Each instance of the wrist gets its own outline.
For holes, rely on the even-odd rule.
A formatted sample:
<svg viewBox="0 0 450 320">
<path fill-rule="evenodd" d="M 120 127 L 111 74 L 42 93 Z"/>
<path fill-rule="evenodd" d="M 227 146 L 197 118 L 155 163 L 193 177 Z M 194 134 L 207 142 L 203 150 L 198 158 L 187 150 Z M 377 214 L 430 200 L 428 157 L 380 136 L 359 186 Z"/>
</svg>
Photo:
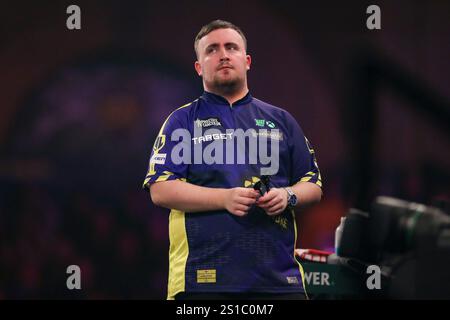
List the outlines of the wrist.
<svg viewBox="0 0 450 320">
<path fill-rule="evenodd" d="M 219 209 L 227 209 L 226 203 L 227 205 L 227 199 L 229 198 L 229 194 L 231 191 L 231 189 L 219 189 L 219 195 L 217 203 Z"/>
<path fill-rule="evenodd" d="M 287 188 L 284 188 L 287 194 L 287 207 L 290 208 L 294 208 L 298 203 L 298 198 L 295 193 L 290 187 L 285 187 Z"/>
</svg>

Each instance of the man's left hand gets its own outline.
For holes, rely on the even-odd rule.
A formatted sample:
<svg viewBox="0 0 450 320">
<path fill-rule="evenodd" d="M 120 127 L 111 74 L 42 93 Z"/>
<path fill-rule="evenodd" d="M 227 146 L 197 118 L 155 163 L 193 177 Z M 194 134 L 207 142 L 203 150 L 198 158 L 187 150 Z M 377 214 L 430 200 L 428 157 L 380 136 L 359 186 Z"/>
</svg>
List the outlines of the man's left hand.
<svg viewBox="0 0 450 320">
<path fill-rule="evenodd" d="M 287 205 L 287 201 L 288 195 L 287 191 L 283 188 L 273 188 L 263 196 L 259 198 L 256 204 L 260 207 L 264 209 L 268 215 L 277 215 L 283 212 Z"/>
</svg>

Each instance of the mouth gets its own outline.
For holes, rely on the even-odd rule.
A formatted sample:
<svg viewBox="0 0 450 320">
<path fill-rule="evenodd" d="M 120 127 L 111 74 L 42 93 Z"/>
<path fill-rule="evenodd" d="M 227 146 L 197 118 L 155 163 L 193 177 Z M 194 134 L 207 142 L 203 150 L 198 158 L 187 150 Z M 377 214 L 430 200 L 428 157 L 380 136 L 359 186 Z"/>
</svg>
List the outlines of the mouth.
<svg viewBox="0 0 450 320">
<path fill-rule="evenodd" d="M 217 69 L 219 70 L 228 69 L 232 69 L 234 68 L 230 65 L 223 65 L 225 66 L 221 66 Z"/>
</svg>

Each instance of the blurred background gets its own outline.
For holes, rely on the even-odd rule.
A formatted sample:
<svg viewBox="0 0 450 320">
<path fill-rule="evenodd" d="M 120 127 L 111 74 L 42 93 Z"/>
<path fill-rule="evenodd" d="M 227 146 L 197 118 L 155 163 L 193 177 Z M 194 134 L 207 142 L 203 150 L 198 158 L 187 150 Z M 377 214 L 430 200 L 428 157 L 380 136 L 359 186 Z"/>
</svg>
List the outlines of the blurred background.
<svg viewBox="0 0 450 320">
<path fill-rule="evenodd" d="M 374 1 L 348 0 L 344 2 L 320 1 L 91 1 L 67 1 L 11 2 L 0 11 L 0 47 L 0 299 L 66 298 L 71 299 L 165 299 L 168 269 L 168 210 L 153 206 L 148 194 L 141 189 L 154 139 L 166 116 L 177 107 L 198 98 L 202 91 L 201 80 L 194 71 L 193 39 L 203 25 L 217 18 L 231 21 L 242 28 L 248 40 L 248 51 L 253 61 L 248 77 L 252 95 L 289 111 L 296 118 L 315 149 L 324 184 L 323 203 L 298 214 L 299 239 L 297 247 L 333 250 L 334 230 L 351 206 L 367 210 L 375 195 L 387 195 L 431 205 L 444 205 L 450 196 L 450 85 L 450 1 Z M 79 265 L 82 271 L 82 290 L 66 290 L 66 267 L 73 264 Z M 66 9 L 71 3 L 81 7 L 81 30 L 68 30 Z M 372 3 L 381 7 L 381 30 L 368 30 L 366 9 Z"/>
</svg>

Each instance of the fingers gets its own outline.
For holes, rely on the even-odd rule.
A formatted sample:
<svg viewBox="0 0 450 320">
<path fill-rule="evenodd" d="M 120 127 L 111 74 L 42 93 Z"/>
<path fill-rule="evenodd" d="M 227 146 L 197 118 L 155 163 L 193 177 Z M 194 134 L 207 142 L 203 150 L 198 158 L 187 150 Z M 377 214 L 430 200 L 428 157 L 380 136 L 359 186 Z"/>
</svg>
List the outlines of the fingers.
<svg viewBox="0 0 450 320">
<path fill-rule="evenodd" d="M 237 202 L 244 205 L 251 205 L 256 203 L 256 199 L 255 198 L 251 198 L 239 197 L 238 199 L 237 197 Z"/>
<path fill-rule="evenodd" d="M 239 216 L 241 217 L 246 215 L 247 213 L 246 211 L 238 210 L 231 213 L 235 214 L 233 215 Z"/>
<path fill-rule="evenodd" d="M 244 197 L 255 199 L 259 196 L 259 192 L 253 189 L 249 188 L 240 188 L 239 196 Z"/>
<path fill-rule="evenodd" d="M 267 194 L 262 197 L 257 201 L 257 205 L 265 210 L 268 215 L 275 215 L 279 214 L 283 212 L 287 204 L 287 198 L 283 189 L 273 188 Z"/>
<path fill-rule="evenodd" d="M 234 188 L 234 195 L 231 200 L 230 210 L 229 211 L 233 214 L 237 216 L 243 216 L 247 215 L 249 210 L 252 205 L 256 203 L 260 207 L 270 216 L 277 215 L 283 212 L 286 207 L 287 203 L 287 197 L 284 190 L 279 188 L 273 188 L 266 194 L 262 197 L 259 197 L 259 192 L 253 189 L 249 188 Z"/>
<path fill-rule="evenodd" d="M 282 200 L 281 197 L 277 196 L 276 195 L 273 199 L 268 202 L 264 203 L 258 203 L 258 204 L 261 208 L 268 209 L 283 201 Z"/>
<path fill-rule="evenodd" d="M 242 196 L 238 196 L 234 198 L 234 199 L 232 207 L 233 208 L 231 212 L 236 215 L 241 216 L 247 215 L 249 208 L 250 210 L 250 206 L 256 202 L 256 200 L 252 198 L 247 198 Z"/>
<path fill-rule="evenodd" d="M 239 216 L 243 216 L 247 214 L 250 207 L 251 206 L 248 206 L 240 204 L 236 204 L 231 212 L 232 213 L 235 215 Z"/>
<path fill-rule="evenodd" d="M 235 210 L 243 211 L 247 212 L 249 210 L 250 206 L 245 205 L 241 204 L 236 204 L 235 208 L 237 209 Z"/>
<path fill-rule="evenodd" d="M 240 189 L 235 200 L 237 203 L 249 206 L 255 204 L 256 202 L 257 197 L 259 194 L 256 190 L 247 188 L 240 188 Z"/>
<path fill-rule="evenodd" d="M 274 191 L 270 196 L 264 199 L 260 198 L 256 205 L 260 206 L 262 208 L 267 209 L 281 202 L 283 202 L 283 195 L 279 192 Z"/>
<path fill-rule="evenodd" d="M 277 192 L 275 192 L 275 189 L 271 189 L 270 191 L 263 196 L 258 199 L 258 205 L 262 204 L 266 204 L 277 196 Z"/>
<path fill-rule="evenodd" d="M 259 196 L 259 192 L 253 189 L 249 188 L 242 188 L 238 187 L 233 189 L 232 190 L 226 204 L 226 209 L 234 215 L 239 216 L 243 216 L 247 214 L 251 206 L 256 203 L 257 199 Z"/>
</svg>

